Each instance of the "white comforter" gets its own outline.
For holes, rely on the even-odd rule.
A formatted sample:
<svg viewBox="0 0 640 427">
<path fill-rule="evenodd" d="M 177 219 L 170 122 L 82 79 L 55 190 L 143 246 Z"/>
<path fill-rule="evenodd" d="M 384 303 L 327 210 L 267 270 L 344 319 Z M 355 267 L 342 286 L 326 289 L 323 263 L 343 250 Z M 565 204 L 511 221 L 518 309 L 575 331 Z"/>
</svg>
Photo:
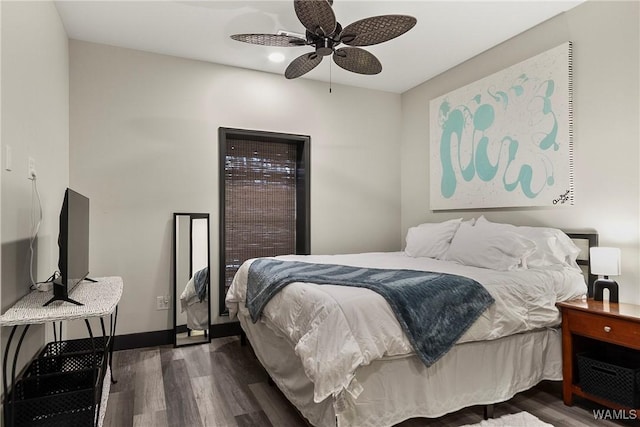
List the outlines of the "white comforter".
<svg viewBox="0 0 640 427">
<path fill-rule="evenodd" d="M 194 277 L 191 277 L 184 289 L 180 297 L 181 313 L 187 311 L 187 328 L 193 330 L 208 330 L 209 326 L 209 299 L 207 295 L 201 302 L 195 287 L 195 281 Z"/>
<path fill-rule="evenodd" d="M 328 285 L 317 286 L 313 284 L 296 282 L 287 286 L 266 305 L 260 321 L 280 336 L 288 340 L 301 360 L 307 375 L 314 384 L 314 401 L 320 402 L 331 395 L 337 396 L 345 389 L 357 398 L 359 385 L 352 382 L 356 368 L 379 358 L 410 354 L 414 351 L 385 299 L 373 291 L 362 288 Z M 586 285 L 579 269 L 566 268 L 534 269 L 504 272 L 465 266 L 456 263 L 426 258 L 412 258 L 402 252 L 392 253 L 372 253 L 341 255 L 282 256 L 277 259 L 379 268 L 396 268 L 451 273 L 471 278 L 484 285 L 497 302 L 488 308 L 458 342 L 491 340 L 517 333 L 560 324 L 560 314 L 555 306 L 555 302 L 576 298 L 586 293 Z M 239 312 L 247 316 L 245 302 L 248 270 L 252 260 L 248 260 L 240 267 L 226 297 L 226 302 L 232 320 Z"/>
</svg>

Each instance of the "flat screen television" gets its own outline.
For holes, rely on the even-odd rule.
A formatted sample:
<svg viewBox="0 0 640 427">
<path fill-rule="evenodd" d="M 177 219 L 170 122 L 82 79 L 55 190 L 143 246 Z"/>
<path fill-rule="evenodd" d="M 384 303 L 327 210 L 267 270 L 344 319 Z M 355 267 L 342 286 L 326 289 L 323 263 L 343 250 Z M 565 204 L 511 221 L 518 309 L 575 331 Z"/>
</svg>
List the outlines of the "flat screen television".
<svg viewBox="0 0 640 427">
<path fill-rule="evenodd" d="M 89 199 L 67 187 L 60 215 L 58 244 L 59 248 L 59 256 L 58 265 L 60 276 L 53 281 L 53 298 L 44 305 L 47 305 L 54 301 L 61 300 L 79 305 L 83 305 L 69 297 L 71 290 L 88 276 L 89 272 Z"/>
</svg>

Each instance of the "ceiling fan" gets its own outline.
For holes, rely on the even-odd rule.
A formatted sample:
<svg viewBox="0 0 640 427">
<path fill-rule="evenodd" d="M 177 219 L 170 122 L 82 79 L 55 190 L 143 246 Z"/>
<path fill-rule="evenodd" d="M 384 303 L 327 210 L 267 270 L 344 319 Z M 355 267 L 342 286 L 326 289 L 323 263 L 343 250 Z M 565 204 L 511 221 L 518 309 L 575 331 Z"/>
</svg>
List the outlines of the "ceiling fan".
<svg viewBox="0 0 640 427">
<path fill-rule="evenodd" d="M 299 77 L 314 69 L 324 57 L 332 54 L 334 62 L 343 69 L 360 74 L 373 75 L 382 72 L 382 64 L 373 54 L 356 46 L 369 46 L 385 42 L 401 35 L 413 28 L 417 21 L 415 17 L 404 15 L 385 15 L 366 18 L 355 22 L 343 28 L 337 21 L 332 8 L 333 0 L 294 0 L 294 7 L 297 17 L 306 29 L 306 38 L 295 37 L 289 34 L 237 34 L 230 36 L 233 40 L 265 46 L 288 47 L 313 46 L 315 51 L 301 55 L 292 61 L 285 71 L 285 77 L 290 80 Z M 351 47 L 337 48 L 341 43 Z"/>
</svg>

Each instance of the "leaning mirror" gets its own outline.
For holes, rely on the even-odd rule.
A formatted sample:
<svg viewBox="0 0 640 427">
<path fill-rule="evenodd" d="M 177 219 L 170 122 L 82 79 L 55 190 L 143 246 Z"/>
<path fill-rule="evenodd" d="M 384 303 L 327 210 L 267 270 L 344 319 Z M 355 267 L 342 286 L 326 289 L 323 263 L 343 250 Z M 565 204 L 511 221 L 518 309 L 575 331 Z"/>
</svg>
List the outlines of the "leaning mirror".
<svg viewBox="0 0 640 427">
<path fill-rule="evenodd" d="M 209 249 L 209 214 L 193 213 L 174 213 L 174 239 L 173 243 L 174 291 L 174 343 L 176 347 L 210 342 L 210 285 L 209 262 L 210 258 Z"/>
</svg>

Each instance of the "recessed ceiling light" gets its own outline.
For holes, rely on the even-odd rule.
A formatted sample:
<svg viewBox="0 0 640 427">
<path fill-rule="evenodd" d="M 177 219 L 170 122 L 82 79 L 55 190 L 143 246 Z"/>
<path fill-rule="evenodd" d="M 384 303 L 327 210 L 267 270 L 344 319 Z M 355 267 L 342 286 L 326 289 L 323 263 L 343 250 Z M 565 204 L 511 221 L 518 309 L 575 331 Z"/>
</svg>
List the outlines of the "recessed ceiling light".
<svg viewBox="0 0 640 427">
<path fill-rule="evenodd" d="M 277 63 L 283 62 L 285 58 L 285 57 L 282 53 L 278 52 L 273 52 L 275 53 L 271 53 L 268 57 L 270 61 Z"/>
</svg>

